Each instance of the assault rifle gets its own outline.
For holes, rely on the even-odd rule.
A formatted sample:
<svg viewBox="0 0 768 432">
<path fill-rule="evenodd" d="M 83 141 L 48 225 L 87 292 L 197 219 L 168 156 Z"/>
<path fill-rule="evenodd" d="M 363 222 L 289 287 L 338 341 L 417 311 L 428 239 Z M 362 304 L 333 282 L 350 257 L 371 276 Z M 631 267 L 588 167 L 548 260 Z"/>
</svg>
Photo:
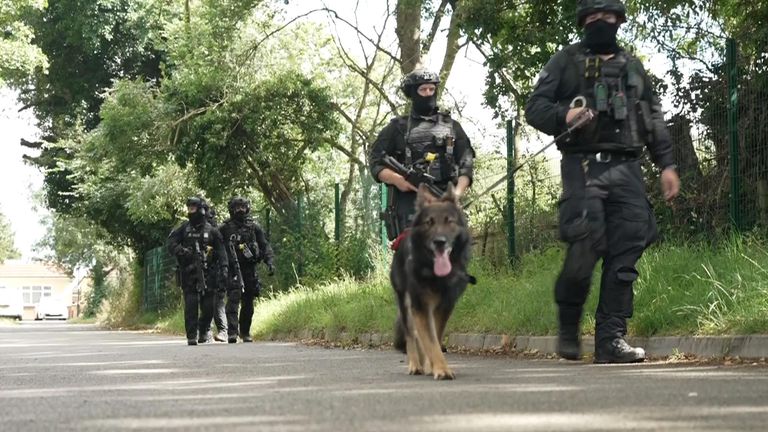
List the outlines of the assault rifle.
<svg viewBox="0 0 768 432">
<path fill-rule="evenodd" d="M 394 157 L 388 155 L 383 158 L 382 162 L 389 168 L 406 179 L 410 184 L 418 188 L 421 183 L 425 184 L 429 191 L 436 197 L 440 197 L 443 195 L 443 191 L 435 185 L 435 178 L 427 173 L 422 169 L 416 166 L 408 168 L 395 159 Z"/>
<path fill-rule="evenodd" d="M 244 282 L 241 269 L 234 242 L 236 235 L 233 234 L 230 238 L 228 242 L 228 247 L 234 267 L 235 273 L 232 283 L 236 285 L 240 289 L 240 293 L 244 291 Z"/>
<path fill-rule="evenodd" d="M 193 259 L 193 264 L 195 268 L 196 287 L 197 291 L 201 293 L 206 291 L 205 271 L 206 267 L 206 257 L 204 253 L 200 247 L 199 242 L 195 241 L 195 253 Z"/>
</svg>

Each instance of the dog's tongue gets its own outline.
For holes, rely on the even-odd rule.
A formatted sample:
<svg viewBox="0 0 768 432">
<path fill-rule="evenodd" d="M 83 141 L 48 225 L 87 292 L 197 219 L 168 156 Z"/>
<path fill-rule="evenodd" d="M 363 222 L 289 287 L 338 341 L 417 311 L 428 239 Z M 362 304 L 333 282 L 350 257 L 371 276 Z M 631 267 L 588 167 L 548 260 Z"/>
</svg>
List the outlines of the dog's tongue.
<svg viewBox="0 0 768 432">
<path fill-rule="evenodd" d="M 434 259 L 434 265 L 433 270 L 436 276 L 441 277 L 448 275 L 452 271 L 452 266 L 449 257 L 449 250 L 446 250 L 441 253 L 439 252 L 435 252 Z"/>
</svg>

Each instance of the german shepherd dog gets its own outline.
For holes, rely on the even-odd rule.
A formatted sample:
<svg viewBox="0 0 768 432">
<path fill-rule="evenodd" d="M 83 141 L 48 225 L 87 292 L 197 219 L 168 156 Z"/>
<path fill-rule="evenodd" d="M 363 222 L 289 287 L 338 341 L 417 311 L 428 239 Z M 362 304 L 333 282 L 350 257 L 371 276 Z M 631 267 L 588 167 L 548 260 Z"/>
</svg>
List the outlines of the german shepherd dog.
<svg viewBox="0 0 768 432">
<path fill-rule="evenodd" d="M 441 346 L 446 324 L 458 300 L 470 281 L 474 284 L 474 278 L 468 275 L 466 270 L 470 257 L 470 235 L 465 217 L 451 183 L 446 192 L 439 198 L 433 196 L 424 185 L 418 189 L 416 211 L 410 233 L 399 245 L 394 255 L 390 275 L 398 306 L 398 317 L 395 329 L 395 347 L 404 335 L 409 375 L 432 374 L 435 380 L 452 379 L 456 376 L 447 364 Z"/>
</svg>

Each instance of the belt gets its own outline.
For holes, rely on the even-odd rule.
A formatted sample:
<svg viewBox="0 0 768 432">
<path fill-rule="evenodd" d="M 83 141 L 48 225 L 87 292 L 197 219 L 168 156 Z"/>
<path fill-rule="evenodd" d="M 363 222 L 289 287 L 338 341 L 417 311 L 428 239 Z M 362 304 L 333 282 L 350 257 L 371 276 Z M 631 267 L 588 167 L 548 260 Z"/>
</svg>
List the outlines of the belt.
<svg viewBox="0 0 768 432">
<path fill-rule="evenodd" d="M 593 160 L 600 163 L 606 163 L 614 161 L 631 161 L 639 159 L 639 155 L 635 153 L 617 152 L 603 151 L 591 153 L 584 153 L 578 154 L 586 159 Z"/>
</svg>

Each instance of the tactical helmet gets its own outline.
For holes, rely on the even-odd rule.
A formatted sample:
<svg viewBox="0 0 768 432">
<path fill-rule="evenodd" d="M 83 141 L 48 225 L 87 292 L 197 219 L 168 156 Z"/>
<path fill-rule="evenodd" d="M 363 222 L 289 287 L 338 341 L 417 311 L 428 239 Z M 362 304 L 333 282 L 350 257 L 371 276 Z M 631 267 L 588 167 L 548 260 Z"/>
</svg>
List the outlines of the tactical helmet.
<svg viewBox="0 0 768 432">
<path fill-rule="evenodd" d="M 619 0 L 579 0 L 577 8 L 577 21 L 579 28 L 583 27 L 586 17 L 591 14 L 597 12 L 611 12 L 617 15 L 619 24 L 620 23 L 626 22 L 626 6 Z"/>
<path fill-rule="evenodd" d="M 228 209 L 231 217 L 235 212 L 235 208 L 239 206 L 245 206 L 246 210 L 246 214 L 250 214 L 250 204 L 247 199 L 242 197 L 237 196 L 230 199 L 228 203 Z"/>
<path fill-rule="evenodd" d="M 430 83 L 436 85 L 440 83 L 440 78 L 438 74 L 423 68 L 417 68 L 404 76 L 401 82 L 400 89 L 408 98 L 412 97 L 412 91 L 416 89 L 423 84 Z"/>
<path fill-rule="evenodd" d="M 186 204 L 189 208 L 189 206 L 194 206 L 198 209 L 197 211 L 204 215 L 206 214 L 206 209 L 207 205 L 203 199 L 199 197 L 195 196 L 193 197 L 189 197 L 187 200 Z"/>
</svg>

